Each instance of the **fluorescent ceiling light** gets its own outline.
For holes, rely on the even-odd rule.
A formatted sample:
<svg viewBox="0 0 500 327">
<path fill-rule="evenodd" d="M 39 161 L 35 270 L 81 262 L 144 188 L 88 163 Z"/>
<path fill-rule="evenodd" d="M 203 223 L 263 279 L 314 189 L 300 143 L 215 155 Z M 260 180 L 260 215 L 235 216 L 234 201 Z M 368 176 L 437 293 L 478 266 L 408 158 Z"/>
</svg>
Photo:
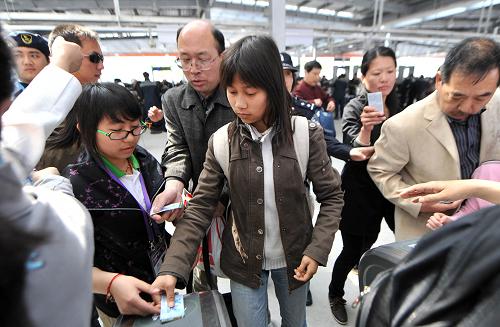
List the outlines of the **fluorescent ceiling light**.
<svg viewBox="0 0 500 327">
<path fill-rule="evenodd" d="M 255 5 L 255 0 L 243 0 L 240 2 L 244 5 L 248 5 L 251 6 Z"/>
<path fill-rule="evenodd" d="M 465 7 L 457 7 L 440 11 L 437 12 L 437 13 L 424 17 L 424 20 L 431 20 L 438 19 L 442 18 L 459 14 L 464 12 L 468 9 Z"/>
<path fill-rule="evenodd" d="M 335 10 L 327 9 L 321 9 L 316 13 L 323 15 L 331 16 L 335 16 L 336 12 Z"/>
<path fill-rule="evenodd" d="M 285 6 L 286 10 L 295 11 L 299 8 L 298 7 L 297 5 L 290 5 L 288 4 Z"/>
<path fill-rule="evenodd" d="M 354 15 L 353 13 L 345 11 L 339 11 L 337 14 L 338 17 L 347 18 L 352 19 Z"/>
<path fill-rule="evenodd" d="M 315 13 L 317 12 L 317 8 L 310 7 L 306 7 L 302 6 L 303 7 L 299 7 L 299 11 L 304 12 L 311 13 Z"/>
<path fill-rule="evenodd" d="M 473 10 L 481 9 L 481 8 L 485 7 L 489 7 L 491 2 L 491 5 L 495 5 L 500 4 L 500 0 L 495 0 L 491 1 L 489 0 L 485 0 L 483 1 L 479 1 L 475 4 L 472 5 L 468 7 L 468 9 Z"/>
<path fill-rule="evenodd" d="M 269 5 L 269 1 L 255 1 L 255 5 L 259 7 L 268 7 Z"/>
<path fill-rule="evenodd" d="M 414 19 L 410 19 L 403 21 L 399 22 L 395 24 L 394 25 L 395 28 L 403 27 L 405 26 L 417 24 L 422 22 L 423 20 L 423 18 L 412 18 Z"/>
<path fill-rule="evenodd" d="M 476 10 L 487 7 L 500 4 L 500 0 L 484 0 L 482 1 L 478 1 L 471 5 L 467 6 L 461 6 L 453 7 L 441 10 L 431 14 L 426 15 L 421 17 L 409 18 L 405 20 L 401 20 L 393 25 L 392 26 L 396 28 L 401 27 L 405 27 L 411 25 L 417 24 L 425 21 L 429 21 L 443 18 L 460 14 L 469 11 Z"/>
</svg>

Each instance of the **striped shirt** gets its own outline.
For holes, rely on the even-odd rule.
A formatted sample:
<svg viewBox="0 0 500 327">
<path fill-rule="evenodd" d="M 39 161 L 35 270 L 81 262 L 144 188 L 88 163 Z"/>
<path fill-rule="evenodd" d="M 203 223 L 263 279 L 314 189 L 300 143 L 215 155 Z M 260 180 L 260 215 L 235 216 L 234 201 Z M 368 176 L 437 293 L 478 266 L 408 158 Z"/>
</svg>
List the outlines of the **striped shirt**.
<svg viewBox="0 0 500 327">
<path fill-rule="evenodd" d="M 467 120 L 463 121 L 457 120 L 447 116 L 447 120 L 454 136 L 458 151 L 460 163 L 461 179 L 469 179 L 474 171 L 479 165 L 480 141 L 481 137 L 481 127 L 480 114 L 485 111 L 483 109 L 479 114 L 471 115 Z"/>
</svg>

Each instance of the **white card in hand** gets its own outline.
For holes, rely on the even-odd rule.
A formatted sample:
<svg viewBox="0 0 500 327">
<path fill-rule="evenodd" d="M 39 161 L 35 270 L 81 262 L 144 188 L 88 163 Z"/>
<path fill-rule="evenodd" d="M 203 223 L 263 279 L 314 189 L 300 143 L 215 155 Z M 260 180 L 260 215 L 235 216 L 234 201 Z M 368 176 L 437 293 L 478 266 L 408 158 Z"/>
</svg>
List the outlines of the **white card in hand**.
<svg viewBox="0 0 500 327">
<path fill-rule="evenodd" d="M 384 106 L 383 102 L 382 93 L 380 92 L 376 92 L 372 93 L 367 93 L 368 105 L 373 107 L 377 109 L 376 110 L 383 113 L 384 111 Z"/>
</svg>

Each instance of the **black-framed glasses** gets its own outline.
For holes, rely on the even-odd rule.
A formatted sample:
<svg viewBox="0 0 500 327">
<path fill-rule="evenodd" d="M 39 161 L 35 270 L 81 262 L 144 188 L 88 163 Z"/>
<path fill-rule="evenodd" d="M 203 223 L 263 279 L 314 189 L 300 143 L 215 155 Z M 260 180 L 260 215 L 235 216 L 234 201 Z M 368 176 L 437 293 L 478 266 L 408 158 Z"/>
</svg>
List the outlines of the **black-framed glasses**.
<svg viewBox="0 0 500 327">
<path fill-rule="evenodd" d="M 84 57 L 88 57 L 90 62 L 97 64 L 104 61 L 104 56 L 101 54 L 97 52 L 91 52 L 90 54 L 84 55 Z"/>
<path fill-rule="evenodd" d="M 112 140 L 122 140 L 127 138 L 130 133 L 134 136 L 138 136 L 144 133 L 147 129 L 147 125 L 143 122 L 141 120 L 141 125 L 140 125 L 136 127 L 131 130 L 119 130 L 110 132 L 106 132 L 99 129 L 96 131 L 108 137 Z"/>
<path fill-rule="evenodd" d="M 183 59 L 178 57 L 175 61 L 176 65 L 184 71 L 189 71 L 193 65 L 193 61 L 196 68 L 196 69 L 204 71 L 205 70 L 209 70 L 212 64 L 218 57 L 217 55 L 216 57 L 209 59 L 198 59 L 194 60 L 190 58 Z"/>
</svg>

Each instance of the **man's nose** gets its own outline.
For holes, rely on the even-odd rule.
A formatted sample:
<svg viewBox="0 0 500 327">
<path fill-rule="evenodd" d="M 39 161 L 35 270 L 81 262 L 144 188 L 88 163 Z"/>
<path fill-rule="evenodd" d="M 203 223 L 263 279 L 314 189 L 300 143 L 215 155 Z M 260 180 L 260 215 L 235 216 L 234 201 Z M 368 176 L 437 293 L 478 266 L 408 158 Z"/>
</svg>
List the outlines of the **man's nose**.
<svg viewBox="0 0 500 327">
<path fill-rule="evenodd" d="M 466 98 L 468 99 L 463 100 L 460 105 L 459 108 L 462 112 L 470 114 L 474 114 L 480 111 L 482 107 L 482 106 L 475 103 L 473 99 L 469 98 Z"/>
<path fill-rule="evenodd" d="M 32 62 L 31 58 L 28 56 L 23 56 L 22 59 L 22 63 L 25 64 L 31 64 Z"/>
</svg>

